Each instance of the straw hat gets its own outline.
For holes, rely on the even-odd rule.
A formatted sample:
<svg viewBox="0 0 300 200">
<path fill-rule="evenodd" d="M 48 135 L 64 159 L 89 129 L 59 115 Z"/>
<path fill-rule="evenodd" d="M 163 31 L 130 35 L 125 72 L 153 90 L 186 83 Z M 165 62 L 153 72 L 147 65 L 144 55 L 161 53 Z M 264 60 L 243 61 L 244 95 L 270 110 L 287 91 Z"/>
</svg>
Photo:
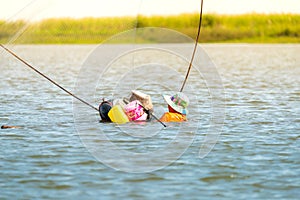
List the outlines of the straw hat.
<svg viewBox="0 0 300 200">
<path fill-rule="evenodd" d="M 187 96 L 183 93 L 181 92 L 179 92 L 172 96 L 167 95 L 163 95 L 163 96 L 165 100 L 168 104 L 170 106 L 176 111 L 182 114 L 187 115 L 188 113 L 187 107 L 189 103 L 189 100 Z"/>
<path fill-rule="evenodd" d="M 153 106 L 152 101 L 150 96 L 143 93 L 137 90 L 132 90 L 132 94 L 129 100 L 130 102 L 136 100 L 140 101 L 144 107 L 148 110 L 153 111 Z"/>
</svg>

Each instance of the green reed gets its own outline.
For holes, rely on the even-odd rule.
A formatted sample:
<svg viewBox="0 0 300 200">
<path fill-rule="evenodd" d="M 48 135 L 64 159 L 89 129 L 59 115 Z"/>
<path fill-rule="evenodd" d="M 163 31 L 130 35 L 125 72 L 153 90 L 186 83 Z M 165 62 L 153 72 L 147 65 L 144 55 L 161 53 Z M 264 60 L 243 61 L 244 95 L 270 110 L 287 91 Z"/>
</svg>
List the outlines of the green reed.
<svg viewBox="0 0 300 200">
<path fill-rule="evenodd" d="M 6 43 L 10 42 L 20 44 L 68 44 L 77 43 L 81 44 L 88 43 L 100 43 L 109 38 L 117 34 L 134 28 L 155 27 L 168 28 L 182 33 L 192 38 L 196 38 L 199 18 L 199 14 L 182 14 L 171 16 L 153 16 L 123 17 L 99 18 L 87 18 L 77 19 L 69 18 L 47 19 L 37 22 L 13 21 L 11 22 L 0 21 L 0 43 Z M 232 15 L 204 14 L 203 19 L 203 24 L 201 32 L 200 41 L 204 43 L 228 42 L 267 43 L 300 43 L 300 15 L 288 14 L 254 14 Z M 139 39 L 138 42 L 157 42 L 146 39 L 151 38 L 150 31 L 149 36 L 144 39 Z M 121 42 L 131 42 L 131 39 L 125 40 Z"/>
</svg>

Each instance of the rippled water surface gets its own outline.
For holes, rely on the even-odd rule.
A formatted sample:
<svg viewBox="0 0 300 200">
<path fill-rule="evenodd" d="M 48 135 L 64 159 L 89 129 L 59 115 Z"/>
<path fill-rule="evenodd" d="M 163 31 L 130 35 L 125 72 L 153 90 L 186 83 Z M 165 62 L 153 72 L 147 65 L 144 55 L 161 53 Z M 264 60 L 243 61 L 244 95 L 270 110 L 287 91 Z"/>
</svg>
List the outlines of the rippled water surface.
<svg viewBox="0 0 300 200">
<path fill-rule="evenodd" d="M 212 111 L 209 92 L 205 86 L 205 81 L 192 73 L 186 89 L 192 100 L 197 97 L 195 102 L 191 101 L 189 121 L 186 125 L 169 124 L 167 129 L 163 129 L 159 123 L 118 125 L 98 123 L 98 115 L 91 110 L 92 120 L 74 120 L 73 98 L 51 84 L 2 50 L 0 52 L 1 81 L 0 88 L 0 124 L 13 125 L 22 127 L 17 129 L 0 129 L 0 199 L 160 199 L 164 198 L 171 199 L 298 199 L 300 195 L 299 189 L 300 185 L 300 88 L 300 45 L 204 45 L 203 48 L 215 64 L 223 83 L 226 99 L 226 112 L 223 130 L 215 147 L 205 158 L 199 159 L 198 153 L 208 129 Z M 105 134 L 124 150 L 139 152 L 151 151 L 166 146 L 176 135 L 180 128 L 186 130 L 184 140 L 194 135 L 192 142 L 181 157 L 168 166 L 146 173 L 127 173 L 100 162 L 79 132 L 84 130 L 84 136 L 91 137 L 98 148 L 107 147 L 98 138 L 99 134 Z M 96 46 L 52 46 L 15 46 L 11 47 L 16 53 L 70 91 L 76 91 L 76 81 L 82 65 Z M 165 81 L 172 80 L 172 71 L 160 70 L 161 79 L 142 86 L 152 96 L 158 117 L 163 113 L 165 105 L 159 90 L 169 90 L 162 86 Z M 110 81 L 114 81 L 113 74 L 117 74 L 131 64 L 121 58 L 105 72 L 110 76 L 104 78 L 105 82 L 96 83 L 94 99 L 99 99 L 118 95 L 111 93 Z M 148 76 L 160 69 L 153 66 L 143 66 Z M 164 134 L 146 135 L 145 127 Z M 166 59 L 164 62 L 170 65 L 180 64 L 180 60 Z M 151 164 L 151 160 L 146 157 L 138 161 L 145 165 Z M 128 81 L 125 77 L 117 87 L 121 88 Z M 117 162 L 117 155 L 110 155 L 111 162 Z M 152 52 L 155 57 L 164 60 L 164 56 Z M 145 75 L 137 70 L 136 74 L 143 79 Z M 183 76 L 187 66 L 183 64 L 181 69 Z M 137 135 L 125 134 L 134 129 Z M 174 82 L 175 86 L 180 88 L 180 83 Z M 112 48 L 122 48 L 122 46 L 115 46 Z M 97 106 L 97 100 L 92 104 Z"/>
</svg>

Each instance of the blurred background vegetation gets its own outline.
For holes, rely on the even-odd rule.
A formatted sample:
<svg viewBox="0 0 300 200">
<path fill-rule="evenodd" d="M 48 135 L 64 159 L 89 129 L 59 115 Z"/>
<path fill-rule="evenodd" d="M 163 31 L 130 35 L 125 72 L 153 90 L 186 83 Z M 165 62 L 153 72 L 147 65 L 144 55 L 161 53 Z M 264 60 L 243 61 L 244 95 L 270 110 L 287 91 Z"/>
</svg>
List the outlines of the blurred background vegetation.
<svg viewBox="0 0 300 200">
<path fill-rule="evenodd" d="M 196 37 L 199 20 L 199 14 L 182 14 L 174 16 L 151 16 L 125 17 L 103 18 L 89 18 L 75 19 L 69 18 L 47 19 L 37 22 L 14 21 L 8 22 L 4 21 L 0 21 L 0 43 L 32 44 L 87 44 L 100 43 L 114 35 L 133 28 L 154 27 L 168 28 L 182 33 L 192 38 Z M 204 14 L 200 39 L 199 43 L 300 43 L 300 15 L 290 14 L 254 14 L 232 15 Z M 150 38 L 157 38 L 152 36 L 150 31 L 148 36 L 144 36 L 143 40 L 137 42 L 158 42 Z"/>
</svg>

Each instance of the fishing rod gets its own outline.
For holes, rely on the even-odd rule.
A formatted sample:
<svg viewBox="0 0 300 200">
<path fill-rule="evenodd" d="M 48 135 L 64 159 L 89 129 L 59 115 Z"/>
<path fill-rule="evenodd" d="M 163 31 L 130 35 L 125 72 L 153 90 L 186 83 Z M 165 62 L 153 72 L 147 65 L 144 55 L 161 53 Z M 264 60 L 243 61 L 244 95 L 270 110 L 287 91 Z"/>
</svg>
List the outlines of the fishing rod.
<svg viewBox="0 0 300 200">
<path fill-rule="evenodd" d="M 1 47 L 6 51 L 12 55 L 27 66 L 28 67 L 33 70 L 37 73 L 42 76 L 46 79 L 65 92 L 78 100 L 83 103 L 90 107 L 99 112 L 99 109 L 95 107 L 89 103 L 75 95 L 66 89 L 61 86 L 57 83 L 44 74 L 42 73 L 27 62 L 23 59 L 7 48 L 4 45 L 0 44 Z M 150 113 L 153 117 L 165 127 L 167 126 L 152 113 Z M 147 110 L 144 106 L 141 105 L 143 108 Z M 2 126 L 1 128 L 3 128 Z"/>
<path fill-rule="evenodd" d="M 6 51 L 16 58 L 28 67 L 35 71 L 37 73 L 42 76 L 56 86 L 65 92 L 78 100 L 83 103 L 90 107 L 99 112 L 99 109 L 95 107 L 89 103 L 75 95 L 66 89 L 61 86 L 57 83 L 42 73 L 35 68 L 23 59 L 18 56 L 13 52 L 4 46 L 5 45 L 0 44 L 1 47 Z"/>
<path fill-rule="evenodd" d="M 189 67 L 186 74 L 184 81 L 180 90 L 181 93 L 183 90 L 189 75 L 195 55 L 199 39 L 200 35 L 201 27 L 202 23 L 203 7 L 203 0 L 201 0 L 201 7 L 199 21 L 198 31 L 196 39 L 194 48 L 191 60 L 189 64 Z"/>
</svg>

